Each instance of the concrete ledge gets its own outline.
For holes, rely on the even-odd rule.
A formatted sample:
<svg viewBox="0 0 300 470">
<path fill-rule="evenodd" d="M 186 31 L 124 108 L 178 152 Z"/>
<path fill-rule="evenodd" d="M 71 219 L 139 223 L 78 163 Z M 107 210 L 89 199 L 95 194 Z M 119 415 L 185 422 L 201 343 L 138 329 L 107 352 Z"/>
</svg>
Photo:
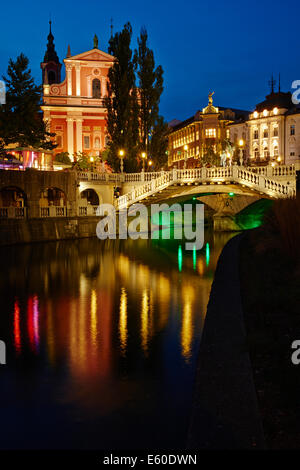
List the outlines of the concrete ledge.
<svg viewBox="0 0 300 470">
<path fill-rule="evenodd" d="M 49 218 L 41 219 L 41 218 L 25 220 L 7 219 L 0 220 L 0 246 L 27 243 L 49 241 L 55 241 L 67 239 L 73 239 L 89 237 L 96 237 L 96 226 L 99 220 L 99 217 L 60 217 L 58 218 Z"/>
<path fill-rule="evenodd" d="M 222 253 L 219 260 L 212 288 L 200 347 L 193 403 L 187 445 L 188 449 L 261 449 L 265 447 L 264 437 L 254 384 L 251 364 L 247 348 L 246 335 L 240 295 L 239 266 L 239 242 L 242 235 L 238 235 L 229 241 Z"/>
</svg>

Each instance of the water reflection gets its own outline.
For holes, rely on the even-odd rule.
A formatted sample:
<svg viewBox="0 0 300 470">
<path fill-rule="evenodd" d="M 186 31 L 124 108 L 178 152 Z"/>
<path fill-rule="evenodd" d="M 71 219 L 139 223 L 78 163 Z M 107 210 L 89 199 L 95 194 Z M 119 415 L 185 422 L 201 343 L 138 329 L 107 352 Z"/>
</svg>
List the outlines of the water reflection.
<svg viewBox="0 0 300 470">
<path fill-rule="evenodd" d="M 5 402 L 5 393 L 14 395 L 16 388 L 30 390 L 30 397 L 23 396 L 25 408 L 39 407 L 31 426 L 42 431 L 48 410 L 62 423 L 50 439 L 50 445 L 59 442 L 79 447 L 108 446 L 113 442 L 118 447 L 133 435 L 137 446 L 144 447 L 149 441 L 154 445 L 167 442 L 172 446 L 179 445 L 188 414 L 197 353 L 212 280 L 219 253 L 229 237 L 221 238 L 212 234 L 206 234 L 207 243 L 203 250 L 186 252 L 178 241 L 159 240 L 117 241 L 105 243 L 94 240 L 85 240 L 7 248 L 0 253 L 7 271 L 0 273 L 0 294 L 4 301 L 0 325 L 7 334 L 7 342 L 16 356 L 9 370 L 15 369 L 16 382 L 7 375 L 7 387 L 0 392 L 0 399 Z M 36 442 L 45 445 L 43 432 L 36 433 Z M 17 435 L 25 434 L 21 413 Z M 20 360 L 30 375 L 18 373 Z M 47 387 L 41 396 L 40 384 L 46 382 Z M 83 431 L 94 438 L 79 438 Z M 138 425 L 142 418 L 144 423 L 142 430 Z M 64 432 L 69 426 L 72 431 Z"/>
<path fill-rule="evenodd" d="M 128 331 L 127 328 L 127 295 L 126 291 L 124 287 L 123 286 L 121 290 L 120 305 L 120 311 L 119 326 L 120 344 L 120 348 L 122 356 L 126 356 L 127 340 Z"/>
</svg>

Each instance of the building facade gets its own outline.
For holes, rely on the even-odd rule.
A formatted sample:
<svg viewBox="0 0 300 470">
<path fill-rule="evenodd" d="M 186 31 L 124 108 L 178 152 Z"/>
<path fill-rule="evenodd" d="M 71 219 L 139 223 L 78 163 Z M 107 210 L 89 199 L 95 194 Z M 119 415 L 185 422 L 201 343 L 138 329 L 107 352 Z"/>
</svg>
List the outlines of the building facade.
<svg viewBox="0 0 300 470">
<path fill-rule="evenodd" d="M 271 93 L 267 95 L 265 100 L 257 105 L 255 109 L 244 122 L 238 123 L 230 123 L 228 126 L 231 141 L 236 145 L 240 138 L 245 137 L 245 149 L 246 159 L 248 164 L 292 164 L 300 162 L 300 107 L 292 103 L 292 94 L 279 91 L 275 93 L 272 85 Z"/>
<path fill-rule="evenodd" d="M 229 123 L 239 122 L 245 119 L 249 115 L 247 111 L 238 110 L 227 108 L 220 108 L 213 106 L 212 92 L 210 93 L 208 106 L 199 111 L 192 117 L 182 122 L 176 120 L 169 123 L 168 144 L 168 166 L 173 167 L 182 168 L 186 166 L 188 168 L 194 168 L 202 165 L 201 160 L 209 147 L 216 153 L 220 155 L 223 149 L 223 142 L 230 138 L 227 130 Z"/>
<path fill-rule="evenodd" d="M 41 63 L 43 83 L 43 115 L 50 131 L 56 134 L 56 141 L 57 147 L 53 153 L 68 152 L 71 159 L 79 152 L 84 152 L 91 156 L 96 156 L 105 148 L 106 140 L 106 109 L 104 105 L 104 99 L 107 95 L 108 77 L 108 72 L 115 60 L 112 56 L 98 49 L 98 38 L 94 36 L 94 46 L 91 50 L 72 56 L 69 45 L 67 56 L 64 60 L 66 74 L 65 79 L 61 81 L 61 65 L 55 50 L 53 37 L 50 24 L 50 30 L 46 52 L 43 62 Z"/>
</svg>

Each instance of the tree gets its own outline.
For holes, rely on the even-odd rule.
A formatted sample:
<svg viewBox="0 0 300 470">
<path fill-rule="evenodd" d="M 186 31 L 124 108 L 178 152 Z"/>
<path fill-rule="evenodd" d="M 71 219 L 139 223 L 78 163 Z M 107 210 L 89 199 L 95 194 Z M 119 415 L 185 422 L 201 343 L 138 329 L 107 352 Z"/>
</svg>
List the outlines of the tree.
<svg viewBox="0 0 300 470">
<path fill-rule="evenodd" d="M 11 144 L 15 144 L 20 147 L 29 147 L 49 149 L 50 150 L 56 147 L 49 139 L 55 135 L 47 131 L 46 124 L 43 120 L 40 111 L 42 88 L 41 86 L 36 86 L 31 75 L 31 71 L 28 67 L 29 63 L 28 59 L 24 54 L 20 54 L 17 58 L 15 62 L 10 58 L 7 73 L 8 77 L 2 77 L 6 85 L 6 103 L 0 107 L 0 137 L 5 145 Z"/>
<path fill-rule="evenodd" d="M 114 65 L 110 68 L 108 76 L 109 80 L 108 95 L 105 99 L 105 105 L 107 109 L 107 128 L 109 140 L 108 145 L 108 163 L 113 167 L 115 171 L 119 171 L 120 166 L 119 155 L 120 148 L 124 150 L 125 154 L 124 166 L 127 171 L 133 171 L 137 169 L 137 161 L 139 130 L 137 94 L 135 84 L 135 68 L 132 57 L 132 51 L 130 47 L 132 34 L 132 29 L 130 23 L 127 23 L 121 32 L 117 32 L 109 41 L 109 53 L 113 55 L 116 59 Z"/>
<path fill-rule="evenodd" d="M 156 168 L 159 169 L 167 163 L 167 150 L 168 144 L 166 136 L 168 129 L 168 125 L 161 116 L 158 116 L 151 133 L 149 145 L 149 149 L 151 157 L 153 160 Z"/>
<path fill-rule="evenodd" d="M 61 153 L 57 153 L 55 157 L 55 161 L 58 162 L 66 164 L 70 164 L 70 166 L 72 162 L 71 160 L 68 152 L 59 152 Z"/>
<path fill-rule="evenodd" d="M 141 138 L 141 148 L 147 152 L 149 149 L 149 137 L 155 127 L 161 130 L 162 126 L 162 122 L 159 116 L 159 107 L 160 97 L 163 91 L 163 68 L 159 65 L 156 69 L 153 51 L 148 46 L 148 34 L 145 28 L 142 28 L 138 42 L 138 49 L 135 50 L 134 61 L 137 71 L 138 82 L 140 134 Z M 164 141 L 165 139 L 160 132 L 155 131 L 156 133 L 156 139 L 155 146 L 160 145 L 157 140 L 159 135 Z M 150 156 L 154 159 L 154 154 Z"/>
</svg>

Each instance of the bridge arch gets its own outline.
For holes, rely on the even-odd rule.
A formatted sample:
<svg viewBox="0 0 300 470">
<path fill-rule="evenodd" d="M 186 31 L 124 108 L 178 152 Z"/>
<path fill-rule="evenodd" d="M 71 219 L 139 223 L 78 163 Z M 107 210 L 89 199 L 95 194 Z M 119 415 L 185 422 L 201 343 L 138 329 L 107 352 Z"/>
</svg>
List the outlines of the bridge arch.
<svg viewBox="0 0 300 470">
<path fill-rule="evenodd" d="M 86 200 L 87 202 L 87 204 L 94 206 L 99 206 L 99 205 L 101 202 L 101 197 L 94 188 L 87 188 L 83 190 L 80 193 L 81 202 Z"/>
<path fill-rule="evenodd" d="M 50 206 L 63 207 L 67 205 L 67 198 L 66 194 L 62 189 L 55 187 L 49 187 L 47 188 L 42 190 L 40 194 L 40 207 Z"/>
<path fill-rule="evenodd" d="M 27 203 L 27 196 L 24 190 L 17 186 L 5 186 L 0 188 L 0 207 L 26 207 Z"/>
</svg>

